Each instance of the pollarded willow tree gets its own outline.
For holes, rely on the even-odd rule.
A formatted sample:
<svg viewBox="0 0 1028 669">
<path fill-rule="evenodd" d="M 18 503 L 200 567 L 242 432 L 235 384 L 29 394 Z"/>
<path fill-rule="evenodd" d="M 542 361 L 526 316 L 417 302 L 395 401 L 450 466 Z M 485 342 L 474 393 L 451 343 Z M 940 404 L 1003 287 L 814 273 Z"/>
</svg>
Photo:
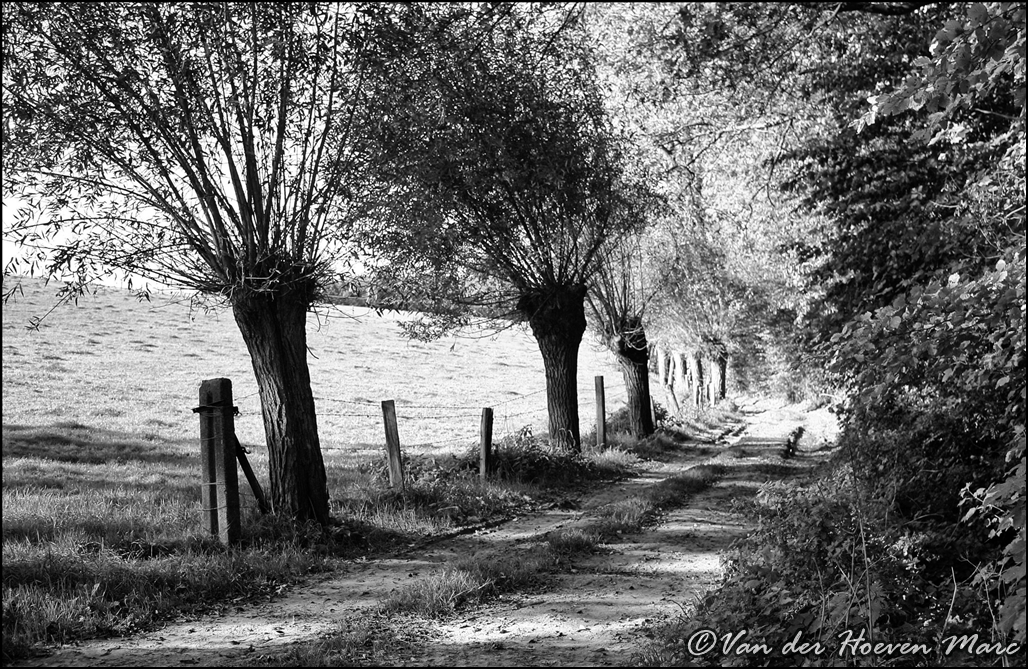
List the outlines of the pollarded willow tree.
<svg viewBox="0 0 1028 669">
<path fill-rule="evenodd" d="M 392 104 L 379 110 L 385 141 L 395 146 L 397 159 L 386 173 L 404 206 L 392 209 L 394 233 L 381 232 L 395 264 L 413 263 L 434 273 L 468 272 L 488 278 L 478 285 L 495 287 L 519 318 L 528 322 L 542 354 L 546 379 L 550 437 L 573 449 L 581 448 L 577 392 L 577 355 L 586 326 L 584 299 L 608 244 L 637 223 L 633 201 L 638 190 L 625 179 L 621 147 L 610 126 L 588 54 L 575 30 L 575 16 L 551 9 L 507 4 L 494 7 L 492 16 L 453 6 L 412 5 L 388 32 L 397 37 L 384 84 L 406 93 L 387 100 Z M 505 17 L 502 27 L 473 40 L 476 24 L 496 20 Z"/>
<path fill-rule="evenodd" d="M 649 378 L 650 345 L 647 340 L 644 319 L 647 307 L 655 292 L 647 280 L 652 269 L 644 265 L 650 259 L 644 254 L 641 237 L 627 238 L 610 250 L 596 272 L 587 299 L 595 329 L 606 347 L 613 353 L 621 369 L 627 392 L 627 409 L 629 430 L 634 437 L 643 438 L 652 434 L 655 428 L 653 417 Z"/>
<path fill-rule="evenodd" d="M 362 26 L 367 11 L 351 5 L 299 3 L 3 3 L 3 193 L 28 203 L 4 230 L 4 237 L 44 253 L 44 272 L 73 277 L 78 288 L 102 274 L 117 270 L 223 298 L 230 306 L 249 351 L 259 388 L 270 459 L 271 496 L 277 512 L 301 521 L 329 522 L 329 503 L 306 353 L 306 314 L 346 248 L 347 230 L 363 216 L 370 194 L 360 176 L 365 173 L 363 73 L 354 65 L 367 47 Z M 15 262 L 5 273 L 25 269 Z"/>
</svg>

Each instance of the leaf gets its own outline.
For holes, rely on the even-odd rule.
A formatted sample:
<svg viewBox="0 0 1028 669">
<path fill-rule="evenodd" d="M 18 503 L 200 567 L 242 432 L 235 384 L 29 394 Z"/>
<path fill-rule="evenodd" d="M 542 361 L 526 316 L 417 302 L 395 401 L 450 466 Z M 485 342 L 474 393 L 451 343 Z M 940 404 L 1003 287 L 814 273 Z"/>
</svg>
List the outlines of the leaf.
<svg viewBox="0 0 1028 669">
<path fill-rule="evenodd" d="M 984 4 L 980 3 L 975 3 L 968 9 L 968 16 L 972 25 L 983 25 L 988 19 L 988 11 Z"/>
</svg>

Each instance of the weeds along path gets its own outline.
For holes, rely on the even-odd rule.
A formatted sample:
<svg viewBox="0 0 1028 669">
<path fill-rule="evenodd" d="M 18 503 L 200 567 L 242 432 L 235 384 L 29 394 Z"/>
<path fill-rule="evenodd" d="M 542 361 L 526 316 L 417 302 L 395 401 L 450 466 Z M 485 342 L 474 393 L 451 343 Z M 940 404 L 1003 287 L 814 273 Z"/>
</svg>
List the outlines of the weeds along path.
<svg viewBox="0 0 1028 669">
<path fill-rule="evenodd" d="M 781 458 L 787 439 L 815 415 L 779 407 L 752 415 L 724 443 L 685 449 L 670 462 L 650 462 L 639 477 L 605 487 L 565 509 L 559 507 L 473 534 L 451 538 L 394 557 L 340 562 L 334 572 L 318 576 L 257 607 L 229 607 L 219 615 L 169 623 L 157 632 L 66 647 L 49 657 L 23 662 L 18 666 L 215 666 L 276 665 L 289 654 L 294 656 L 341 630 L 363 628 L 362 651 L 347 658 L 354 662 L 384 665 L 495 666 L 610 666 L 628 664 L 645 646 L 652 627 L 682 611 L 714 583 L 719 575 L 718 553 L 748 529 L 730 508 L 733 500 L 749 498 L 765 480 L 793 477 L 821 458 L 803 449 L 788 461 Z M 372 616 L 377 604 L 406 583 L 437 572 L 456 558 L 497 551 L 515 554 L 543 541 L 547 532 L 587 524 L 599 508 L 640 495 L 661 481 L 703 461 L 725 464 L 728 473 L 715 485 L 662 516 L 658 525 L 602 546 L 599 552 L 575 559 L 568 571 L 546 577 L 543 587 L 501 597 L 490 604 L 438 621 L 402 616 Z"/>
</svg>

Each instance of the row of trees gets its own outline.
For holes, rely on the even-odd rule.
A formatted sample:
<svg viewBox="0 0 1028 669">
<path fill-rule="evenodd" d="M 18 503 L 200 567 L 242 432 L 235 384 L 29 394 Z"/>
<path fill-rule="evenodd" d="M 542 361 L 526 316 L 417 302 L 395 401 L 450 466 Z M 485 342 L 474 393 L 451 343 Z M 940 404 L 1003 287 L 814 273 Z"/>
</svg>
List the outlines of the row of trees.
<svg viewBox="0 0 1028 669">
<path fill-rule="evenodd" d="M 527 321 L 540 347 L 546 372 L 550 435 L 572 449 L 581 444 L 577 408 L 577 350 L 586 329 L 586 302 L 592 280 L 619 253 L 626 236 L 641 229 L 657 199 L 640 175 L 628 169 L 625 135 L 613 128 L 576 10 L 505 3 L 474 5 L 107 3 L 7 3 L 3 7 L 4 195 L 23 203 L 3 235 L 34 251 L 13 260 L 4 273 L 40 272 L 65 278 L 69 297 L 102 275 L 120 271 L 221 298 L 230 306 L 250 353 L 261 399 L 270 463 L 271 493 L 277 512 L 305 521 L 328 522 L 328 496 L 306 354 L 305 314 L 350 262 L 368 264 L 406 300 L 432 301 L 439 331 L 466 321 L 469 304 Z M 646 347 L 631 341 L 623 359 Z"/>
<path fill-rule="evenodd" d="M 772 290 L 766 303 L 781 315 L 798 315 L 793 361 L 810 375 L 827 370 L 827 380 L 845 391 L 847 401 L 841 405 L 843 460 L 854 474 L 859 507 L 845 511 L 866 530 L 866 596 L 879 602 L 856 614 L 848 608 L 830 622 L 842 626 L 859 613 L 876 639 L 947 629 L 932 611 L 933 592 L 952 592 L 951 614 L 1023 642 L 1025 631 L 1025 291 L 1025 7 L 1023 3 L 868 3 L 681 5 L 652 40 L 663 56 L 658 69 L 666 86 L 683 85 L 693 99 L 710 92 L 754 126 L 789 128 L 763 160 L 770 214 L 808 231 L 782 246 L 795 259 L 803 298 Z M 863 598 L 844 584 L 825 582 L 819 565 L 788 557 L 797 572 L 767 586 L 792 604 L 773 611 L 761 630 L 781 628 L 779 613 L 815 610 L 836 593 Z M 895 580 L 890 554 L 914 533 L 925 545 L 910 580 Z M 846 538 L 823 534 L 822 523 L 808 529 L 834 551 Z M 705 184 L 732 173 L 722 167 L 704 172 Z M 810 615 L 819 633 L 828 630 L 822 617 Z M 765 319 L 767 334 L 776 330 L 774 317 Z"/>
<path fill-rule="evenodd" d="M 656 358 L 650 362 L 669 408 L 679 414 L 726 397 L 730 358 L 734 384 L 740 389 L 791 391 L 796 384 L 784 349 L 801 303 L 801 262 L 793 249 L 810 231 L 814 218 L 789 212 L 788 199 L 777 192 L 776 165 L 796 136 L 796 125 L 803 122 L 794 103 L 766 104 L 754 96 L 749 78 L 731 78 L 726 85 L 714 84 L 688 70 L 707 56 L 683 52 L 683 45 L 703 44 L 720 49 L 702 23 L 735 10 L 700 4 L 634 3 L 590 7 L 583 21 L 601 72 L 609 110 L 632 138 L 633 165 L 661 197 L 662 208 L 650 214 L 645 231 L 633 243 L 631 255 L 612 258 L 613 265 L 596 284 L 596 320 L 614 352 L 633 350 L 638 366 L 648 358 L 639 342 L 648 342 Z M 633 431 L 640 436 L 648 433 L 632 402 Z M 612 333 L 625 333 L 616 345 Z"/>
<path fill-rule="evenodd" d="M 586 329 L 586 311 L 624 370 L 632 432 L 641 437 L 653 432 L 649 377 L 653 347 L 666 399 L 675 410 L 725 396 L 728 357 L 768 350 L 769 325 L 788 302 L 789 269 L 773 254 L 794 235 L 768 235 L 777 222 L 749 182 L 761 175 L 760 159 L 781 147 L 773 117 L 726 110 L 739 96 L 691 94 L 686 76 L 651 64 L 680 46 L 666 43 L 669 8 L 660 4 L 600 9 L 582 6 L 313 4 L 100 3 L 92 5 L 13 3 L 4 6 L 4 194 L 25 204 L 4 228 L 5 237 L 35 251 L 13 260 L 4 273 L 38 271 L 65 278 L 69 297 L 103 274 L 120 271 L 222 298 L 231 308 L 249 351 L 260 391 L 276 509 L 300 520 L 328 521 L 328 497 L 306 354 L 306 313 L 352 264 L 360 264 L 395 306 L 428 306 L 431 315 L 411 333 L 434 337 L 483 313 L 528 322 L 544 360 L 551 438 L 578 449 L 577 351 Z"/>
</svg>

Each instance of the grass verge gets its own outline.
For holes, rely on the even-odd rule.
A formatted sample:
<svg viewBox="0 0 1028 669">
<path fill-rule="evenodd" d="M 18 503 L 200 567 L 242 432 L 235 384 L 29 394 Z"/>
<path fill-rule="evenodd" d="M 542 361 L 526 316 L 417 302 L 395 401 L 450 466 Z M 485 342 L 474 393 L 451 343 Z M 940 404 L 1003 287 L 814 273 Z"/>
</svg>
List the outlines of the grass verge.
<svg viewBox="0 0 1028 669">
<path fill-rule="evenodd" d="M 330 568 L 329 555 L 371 554 L 535 506 L 548 489 L 627 475 L 636 459 L 625 451 L 569 454 L 524 434 L 497 444 L 497 480 L 483 485 L 477 477 L 477 453 L 448 458 L 410 458 L 404 490 L 391 490 L 380 467 L 354 462 L 327 462 L 336 527 L 326 536 L 316 529 L 306 532 L 246 510 L 243 520 L 244 534 L 242 544 L 227 550 L 202 531 L 199 494 L 193 473 L 199 466 L 190 455 L 167 456 L 160 464 L 130 460 L 106 462 L 104 441 L 91 442 L 82 459 L 64 449 L 61 460 L 21 457 L 4 459 L 3 475 L 3 661 L 29 656 L 44 646 L 138 631 L 180 612 L 199 612 L 272 595 L 311 572 Z M 473 578 L 490 583 L 481 593 L 518 581 L 520 572 L 508 564 L 506 573 L 470 570 Z M 5 452 L 18 445 L 23 434 L 5 435 Z M 444 596 L 448 601 L 463 602 L 463 588 Z"/>
<path fill-rule="evenodd" d="M 116 635 L 140 630 L 175 612 L 212 610 L 221 603 L 245 601 L 270 596 L 306 574 L 324 568 L 324 557 L 309 549 L 304 539 L 285 529 L 254 521 L 241 547 L 228 549 L 195 533 L 153 543 L 139 535 L 125 535 L 114 541 L 96 541 L 97 537 L 81 531 L 61 533 L 41 543 L 25 538 L 5 539 L 3 546 L 3 661 L 24 657 L 45 644 L 61 644 L 80 639 Z"/>
<path fill-rule="evenodd" d="M 690 468 L 674 476 L 666 478 L 653 486 L 643 495 L 612 503 L 597 510 L 598 519 L 590 526 L 592 532 L 605 539 L 612 539 L 620 535 L 638 531 L 648 524 L 653 524 L 662 512 L 682 505 L 692 496 L 708 488 L 724 475 L 727 469 L 723 464 L 701 464 Z"/>
</svg>

